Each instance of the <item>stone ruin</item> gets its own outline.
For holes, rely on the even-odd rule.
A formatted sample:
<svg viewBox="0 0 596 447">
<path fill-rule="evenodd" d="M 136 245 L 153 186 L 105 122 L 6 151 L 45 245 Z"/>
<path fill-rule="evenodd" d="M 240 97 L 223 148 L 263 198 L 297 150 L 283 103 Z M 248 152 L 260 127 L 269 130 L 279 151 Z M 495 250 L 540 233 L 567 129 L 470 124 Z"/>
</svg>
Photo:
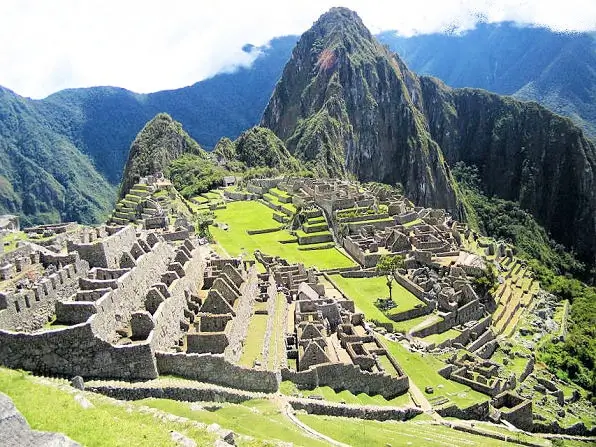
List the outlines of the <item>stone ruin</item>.
<svg viewBox="0 0 596 447">
<path fill-rule="evenodd" d="M 355 394 L 365 392 L 371 395 L 380 394 L 389 399 L 403 393 L 408 389 L 409 383 L 408 378 L 395 360 L 386 350 L 371 330 L 366 328 L 363 315 L 355 312 L 353 300 L 325 297 L 325 288 L 320 284 L 314 270 L 305 270 L 302 264 L 289 266 L 277 266 L 272 269 L 277 284 L 285 293 L 294 310 L 289 316 L 295 332 L 286 334 L 286 350 L 288 359 L 295 359 L 296 369 L 282 369 L 282 378 L 296 383 L 298 387 L 311 389 L 320 386 L 329 386 L 336 390 L 346 389 Z M 383 364 L 379 357 L 385 357 L 388 362 Z M 393 371 L 387 371 L 388 364 Z"/>
<path fill-rule="evenodd" d="M 116 230 L 108 237 L 92 243 L 69 243 L 71 251 L 65 255 L 42 255 L 41 262 L 49 266 L 54 264 L 55 272 L 36 283 L 29 289 L 12 293 L 3 293 L 0 314 L 0 363 L 12 368 L 20 368 L 41 373 L 73 376 L 139 379 L 158 377 L 154 351 L 175 345 L 182 334 L 184 310 L 190 305 L 200 283 L 203 263 L 199 250 L 190 239 L 177 244 L 169 243 L 155 233 L 138 233 L 130 226 Z"/>
</svg>

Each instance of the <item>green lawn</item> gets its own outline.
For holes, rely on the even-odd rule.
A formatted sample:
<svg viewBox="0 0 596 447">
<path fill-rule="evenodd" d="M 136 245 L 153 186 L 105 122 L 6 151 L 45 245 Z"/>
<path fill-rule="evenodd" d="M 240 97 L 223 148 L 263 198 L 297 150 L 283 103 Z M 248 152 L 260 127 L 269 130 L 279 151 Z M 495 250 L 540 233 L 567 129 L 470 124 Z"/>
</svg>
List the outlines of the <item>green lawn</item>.
<svg viewBox="0 0 596 447">
<path fill-rule="evenodd" d="M 215 211 L 216 222 L 229 224 L 229 230 L 223 230 L 214 226 L 210 228 L 211 233 L 217 242 L 232 256 L 237 256 L 244 251 L 249 259 L 254 259 L 254 251 L 258 249 L 269 255 L 280 256 L 292 263 L 304 263 L 306 267 L 316 266 L 321 269 L 347 267 L 355 265 L 354 261 L 335 248 L 311 251 L 299 250 L 298 243 L 283 244 L 279 242 L 293 238 L 288 232 L 283 230 L 269 233 L 254 235 L 247 235 L 246 230 L 262 229 L 278 227 L 279 223 L 272 219 L 273 211 L 262 203 L 255 201 L 240 201 L 229 203 L 226 209 Z"/>
<path fill-rule="evenodd" d="M 278 293 L 276 296 L 274 322 L 272 334 L 270 342 L 270 349 L 274 349 L 275 356 L 271 355 L 269 359 L 268 369 L 272 370 L 275 366 L 275 362 L 279 365 L 283 365 L 283 361 L 286 356 L 285 343 L 285 335 L 284 321 L 286 305 L 286 296 L 282 293 Z"/>
<path fill-rule="evenodd" d="M 446 365 L 431 354 L 427 354 L 423 355 L 416 352 L 411 352 L 400 344 L 380 337 L 380 341 L 393 356 L 398 363 L 413 382 L 424 392 L 425 388 L 429 386 L 434 388 L 434 394 L 426 396 L 431 400 L 438 397 L 443 396 L 447 398 L 461 408 L 464 408 L 476 403 L 486 401 L 489 397 L 475 391 L 468 387 L 453 381 L 448 380 L 439 375 L 437 371 Z"/>
<path fill-rule="evenodd" d="M 438 334 L 433 334 L 423 338 L 424 342 L 439 344 L 449 339 L 453 339 L 461 334 L 461 331 L 452 328 L 442 333 Z"/>
<path fill-rule="evenodd" d="M 148 406 L 160 409 L 179 416 L 209 424 L 215 423 L 225 428 L 232 430 L 237 433 L 254 437 L 260 440 L 276 440 L 291 443 L 296 446 L 311 447 L 328 446 L 323 442 L 308 436 L 281 413 L 281 410 L 268 400 L 260 400 L 248 401 L 241 405 L 227 404 L 210 404 L 219 408 L 211 411 L 204 409 L 191 409 L 192 404 L 162 399 L 146 399 L 139 401 Z"/>
<path fill-rule="evenodd" d="M 265 200 L 277 206 L 280 206 L 284 208 L 292 213 L 296 213 L 296 207 L 291 203 L 280 202 L 279 198 L 271 194 L 264 194 L 263 196 Z"/>
<path fill-rule="evenodd" d="M 357 308 L 361 310 L 369 320 L 376 320 L 382 323 L 392 323 L 396 328 L 396 323 L 389 319 L 388 316 L 375 305 L 376 299 L 380 297 L 388 297 L 388 290 L 385 276 L 369 278 L 344 278 L 339 275 L 333 275 L 332 278 L 347 296 L 355 302 Z M 400 312 L 413 309 L 417 305 L 423 305 L 425 304 L 396 282 L 393 282 L 392 298 L 397 305 L 391 312 Z"/>
<path fill-rule="evenodd" d="M 109 399 L 84 392 L 84 397 L 93 404 L 92 408 L 84 409 L 75 399 L 73 394 L 42 383 L 25 373 L 0 368 L 0 391 L 8 395 L 33 429 L 63 433 L 83 445 L 92 446 L 178 446 L 171 438 L 171 431 L 177 431 L 194 440 L 201 446 L 213 445 L 213 437 L 204 430 L 195 427 L 188 423 L 166 421 L 149 414 L 129 409 L 124 404 L 116 405 Z"/>
<path fill-rule="evenodd" d="M 253 367 L 255 360 L 264 361 L 261 357 L 266 330 L 267 325 L 268 315 L 262 314 L 254 314 L 251 318 L 249 325 L 247 337 L 246 337 L 242 355 L 239 362 L 240 365 L 249 367 Z"/>
<path fill-rule="evenodd" d="M 8 243 L 4 248 L 5 253 L 15 250 L 19 241 L 26 240 L 27 238 L 26 234 L 21 231 L 16 232 L 11 232 L 4 236 L 1 240 L 2 243 Z"/>
<path fill-rule="evenodd" d="M 286 198 L 290 197 L 292 196 L 285 191 L 284 191 L 278 188 L 271 188 L 269 191 L 269 192 L 277 194 L 278 196 Z"/>
<path fill-rule="evenodd" d="M 344 402 L 348 404 L 387 406 L 404 406 L 413 405 L 408 393 L 406 393 L 393 399 L 388 400 L 380 395 L 370 396 L 365 393 L 355 395 L 346 389 L 338 393 L 328 386 L 322 387 L 318 387 L 312 390 L 298 390 L 293 382 L 285 381 L 280 384 L 280 390 L 283 394 L 290 395 L 300 394 L 304 397 L 315 395 L 322 396 L 324 400 L 331 402 Z"/>
<path fill-rule="evenodd" d="M 516 445 L 501 441 L 459 431 L 440 425 L 433 424 L 427 421 L 415 421 L 400 422 L 388 421 L 382 422 L 327 416 L 318 416 L 307 414 L 299 414 L 298 418 L 303 422 L 319 432 L 339 441 L 355 447 L 385 446 L 390 445 L 394 447 L 398 446 L 433 447 L 439 446 L 454 447 L 491 447 Z"/>
</svg>

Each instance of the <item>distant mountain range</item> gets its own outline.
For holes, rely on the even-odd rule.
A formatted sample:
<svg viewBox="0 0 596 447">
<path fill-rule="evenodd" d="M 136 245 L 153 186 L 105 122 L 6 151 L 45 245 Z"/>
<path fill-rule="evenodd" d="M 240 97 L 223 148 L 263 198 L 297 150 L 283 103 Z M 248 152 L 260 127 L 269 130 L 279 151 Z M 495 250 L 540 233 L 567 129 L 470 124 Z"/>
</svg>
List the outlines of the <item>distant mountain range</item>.
<svg viewBox="0 0 596 447">
<path fill-rule="evenodd" d="M 596 33 L 556 33 L 541 27 L 522 27 L 510 22 L 495 24 L 479 23 L 476 28 L 461 35 L 433 34 L 403 38 L 391 32 L 385 32 L 376 37 L 387 45 L 403 59 L 411 69 L 419 74 L 431 75 L 439 78 L 451 87 L 471 87 L 483 89 L 504 95 L 511 95 L 519 99 L 536 101 L 557 113 L 570 117 L 584 129 L 589 136 L 596 137 Z"/>
<path fill-rule="evenodd" d="M 298 39 L 295 35 L 275 39 L 264 48 L 247 47 L 247 51 L 258 51 L 259 55 L 251 67 L 220 75 L 185 88 L 142 95 L 112 87 L 64 90 L 41 100 L 30 100 L 0 87 L 0 212 L 20 213 L 26 224 L 59 220 L 99 221 L 111 208 L 131 144 L 141 128 L 158 113 L 165 112 L 181 123 L 190 136 L 208 150 L 223 136 L 235 138 L 244 130 L 258 123 Z M 592 136 L 596 127 L 596 63 L 594 34 L 557 34 L 541 28 L 523 28 L 507 23 L 480 26 L 464 35 L 435 35 L 401 38 L 392 33 L 381 33 L 379 40 L 401 55 L 406 65 L 396 57 L 408 94 L 439 95 L 443 102 L 429 115 L 430 106 L 413 97 L 403 113 L 426 113 L 424 120 L 414 119 L 418 142 L 427 141 L 431 165 L 445 173 L 434 172 L 427 180 L 445 179 L 444 184 L 425 183 L 437 191 L 425 190 L 418 199 L 445 194 L 452 206 L 455 195 L 447 168 L 439 168 L 432 160 L 445 156 L 448 162 L 461 159 L 456 145 L 490 144 L 491 157 L 500 157 L 501 143 L 513 150 L 523 139 L 530 147 L 532 132 L 513 144 L 522 129 L 502 121 L 479 123 L 471 118 L 489 120 L 490 116 L 467 116 L 465 106 L 481 112 L 487 101 L 498 105 L 501 110 L 519 111 L 511 115 L 539 126 L 537 119 L 549 119 L 540 141 L 549 142 L 548 132 L 572 126 L 545 114 L 540 109 L 526 108 L 481 91 L 463 95 L 427 78 L 416 78 L 408 69 L 440 77 L 450 86 L 478 87 L 523 99 L 532 99 L 570 117 Z M 563 228 L 568 224 L 547 203 L 554 203 L 552 197 L 539 200 L 528 192 L 529 185 L 517 185 L 506 195 L 498 188 L 498 176 L 508 172 L 503 165 L 504 172 L 486 174 L 490 192 L 524 202 L 531 209 L 546 209 L 541 221 Z M 275 130 L 293 152 L 320 153 L 312 144 L 317 122 L 292 129 L 273 119 L 270 112 L 262 122 Z M 353 171 L 365 179 L 373 177 L 360 152 L 350 151 L 347 165 L 336 156 L 329 158 L 329 173 Z M 519 181 L 525 157 L 514 150 L 506 156 L 515 160 L 515 170 L 508 174 Z M 378 179 L 388 181 L 404 181 L 403 166 Z M 402 120 L 403 128 L 386 130 L 400 138 L 411 136 L 411 126 Z M 575 142 L 559 139 L 559 144 L 583 147 L 585 139 L 578 134 Z M 579 175 L 569 170 L 577 160 L 560 160 L 567 176 Z M 471 151 L 466 162 L 487 163 L 481 154 Z M 470 135 L 472 124 L 487 133 L 484 139 Z M 307 100 L 308 107 L 317 108 L 325 96 Z M 297 110 L 288 115 L 310 118 L 309 110 Z M 410 184 L 420 175 L 427 176 L 422 169 L 418 174 L 410 173 Z M 526 110 L 535 110 L 533 119 L 527 118 Z M 436 143 L 444 151 L 436 153 Z M 457 112 L 457 117 L 449 115 L 450 110 Z M 570 244 L 571 236 L 563 239 Z M 451 130 L 444 126 L 459 126 Z"/>
</svg>

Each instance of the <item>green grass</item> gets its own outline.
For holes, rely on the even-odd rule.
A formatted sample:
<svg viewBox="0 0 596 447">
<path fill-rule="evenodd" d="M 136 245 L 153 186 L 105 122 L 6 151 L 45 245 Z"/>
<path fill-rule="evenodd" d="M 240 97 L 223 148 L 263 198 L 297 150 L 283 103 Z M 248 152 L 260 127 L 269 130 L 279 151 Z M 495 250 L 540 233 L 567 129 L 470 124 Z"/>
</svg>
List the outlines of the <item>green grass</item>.
<svg viewBox="0 0 596 447">
<path fill-rule="evenodd" d="M 27 238 L 26 234 L 21 231 L 16 232 L 11 232 L 2 238 L 0 240 L 1 243 L 5 243 L 8 242 L 8 244 L 4 246 L 4 252 L 6 253 L 15 250 L 19 241 L 26 240 Z"/>
<path fill-rule="evenodd" d="M 386 278 L 382 276 L 370 278 L 344 278 L 339 275 L 333 275 L 333 279 L 346 295 L 355 302 L 356 306 L 370 319 L 377 320 L 381 322 L 389 322 L 395 325 L 375 304 L 376 299 L 380 297 L 387 298 L 389 294 L 386 282 Z M 410 292 L 394 281 L 392 291 L 392 297 L 397 306 L 389 311 L 393 313 L 401 312 L 410 310 L 419 305 L 425 304 L 417 298 Z"/>
<path fill-rule="evenodd" d="M 321 396 L 326 401 L 339 403 L 344 402 L 347 404 L 368 405 L 387 406 L 395 406 L 399 407 L 404 406 L 413 405 L 408 393 L 389 400 L 380 395 L 370 396 L 365 393 L 355 395 L 346 389 L 338 393 L 328 386 L 322 387 L 318 387 L 312 390 L 298 390 L 293 382 L 285 381 L 280 384 L 280 390 L 283 394 L 291 396 L 296 394 L 300 394 L 304 397 L 313 396 Z"/>
<path fill-rule="evenodd" d="M 423 222 L 420 218 L 416 219 L 403 225 L 403 226 L 407 228 L 412 227 L 416 225 L 422 224 Z"/>
<path fill-rule="evenodd" d="M 217 242 L 232 256 L 237 256 L 244 251 L 249 259 L 254 259 L 254 251 L 258 249 L 269 255 L 282 257 L 292 263 L 304 263 L 306 267 L 316 266 L 321 269 L 348 267 L 355 265 L 354 261 L 335 248 L 311 251 L 299 250 L 298 243 L 283 244 L 279 242 L 293 238 L 287 231 L 279 231 L 271 233 L 252 235 L 247 235 L 246 230 L 273 228 L 280 224 L 272 219 L 273 211 L 262 203 L 255 201 L 240 201 L 229 203 L 227 209 L 215 211 L 216 221 L 228 224 L 230 228 L 226 231 L 213 226 L 209 229 Z"/>
<path fill-rule="evenodd" d="M 415 352 L 411 352 L 397 342 L 393 342 L 384 338 L 380 338 L 382 343 L 409 377 L 423 392 L 426 387 L 429 386 L 434 388 L 434 394 L 426 396 L 431 400 L 442 395 L 461 408 L 465 408 L 473 404 L 485 401 L 489 399 L 489 397 L 475 391 L 468 387 L 446 379 L 439 375 L 437 371 L 446 365 L 443 362 L 429 354 L 422 355 Z"/>
<path fill-rule="evenodd" d="M 428 422 L 415 420 L 404 422 L 387 421 L 383 422 L 362 420 L 328 416 L 318 416 L 306 414 L 299 414 L 298 418 L 304 423 L 316 430 L 336 440 L 355 447 L 363 446 L 363 447 L 392 445 L 392 447 L 401 446 L 430 447 L 442 446 L 491 447 L 515 445 L 501 441 L 457 431 L 447 427 Z"/>
<path fill-rule="evenodd" d="M 285 203 L 280 201 L 279 198 L 271 194 L 264 194 L 263 196 L 266 200 L 267 201 L 277 206 L 281 206 L 289 211 L 294 214 L 297 211 L 295 206 L 291 203 Z"/>
<path fill-rule="evenodd" d="M 297 446 L 311 447 L 327 446 L 327 444 L 307 436 L 303 431 L 292 424 L 275 404 L 267 400 L 257 400 L 246 402 L 240 405 L 228 404 L 216 404 L 220 408 L 213 411 L 202 409 L 191 409 L 192 404 L 162 399 L 146 399 L 140 402 L 148 406 L 160 409 L 179 416 L 209 424 L 215 423 L 240 434 L 251 436 L 261 440 L 277 440 L 285 442 L 290 442 Z"/>
<path fill-rule="evenodd" d="M 255 361 L 258 360 L 262 362 L 262 351 L 266 330 L 268 315 L 260 314 L 253 314 L 249 324 L 248 333 L 245 342 L 242 355 L 239 362 L 243 366 L 253 367 Z"/>
<path fill-rule="evenodd" d="M 83 409 L 71 393 L 42 383 L 27 374 L 0 368 L 0 391 L 8 395 L 33 429 L 63 433 L 83 445 L 94 446 L 176 446 L 169 433 L 174 430 L 197 441 L 198 445 L 212 445 L 212 436 L 188 423 L 164 421 L 151 415 L 129 410 L 126 406 L 113 404 L 111 400 L 88 393 L 84 393 L 84 397 L 93 404 L 92 408 Z"/>
<path fill-rule="evenodd" d="M 273 329 L 270 344 L 270 349 L 274 349 L 276 361 L 278 365 L 281 365 L 286 355 L 285 346 L 285 338 L 284 318 L 285 316 L 284 311 L 286 307 L 286 296 L 282 293 L 278 293 L 276 296 L 275 311 Z M 272 370 L 274 367 L 274 356 L 270 356 L 268 365 L 268 369 Z"/>
<path fill-rule="evenodd" d="M 278 195 L 279 196 L 287 198 L 292 196 L 286 192 L 278 188 L 271 188 L 269 191 Z"/>
<path fill-rule="evenodd" d="M 456 337 L 462 332 L 452 328 L 442 333 L 438 334 L 433 334 L 423 338 L 424 342 L 439 344 L 447 340 L 452 339 Z"/>
<path fill-rule="evenodd" d="M 546 439 L 516 431 L 509 430 L 506 426 L 493 424 L 485 422 L 476 421 L 474 424 L 475 427 L 486 431 L 502 434 L 512 438 L 512 439 L 529 442 L 533 444 L 538 444 L 543 446 L 548 447 L 552 445 L 550 441 Z M 458 421 L 458 419 L 454 418 L 445 418 L 451 420 Z"/>
</svg>

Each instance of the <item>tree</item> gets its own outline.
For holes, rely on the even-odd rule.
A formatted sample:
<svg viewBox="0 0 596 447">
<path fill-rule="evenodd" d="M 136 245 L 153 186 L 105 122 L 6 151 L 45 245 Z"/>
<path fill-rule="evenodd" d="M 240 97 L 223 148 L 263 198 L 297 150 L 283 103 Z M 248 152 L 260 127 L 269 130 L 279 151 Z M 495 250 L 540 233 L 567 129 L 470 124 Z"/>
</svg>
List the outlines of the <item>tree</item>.
<svg viewBox="0 0 596 447">
<path fill-rule="evenodd" d="M 377 272 L 382 275 L 385 275 L 387 279 L 387 284 L 389 291 L 389 298 L 392 299 L 392 286 L 394 279 L 394 271 L 399 268 L 402 268 L 404 264 L 404 258 L 399 255 L 394 256 L 388 255 L 382 255 L 379 260 L 376 267 Z"/>
</svg>

